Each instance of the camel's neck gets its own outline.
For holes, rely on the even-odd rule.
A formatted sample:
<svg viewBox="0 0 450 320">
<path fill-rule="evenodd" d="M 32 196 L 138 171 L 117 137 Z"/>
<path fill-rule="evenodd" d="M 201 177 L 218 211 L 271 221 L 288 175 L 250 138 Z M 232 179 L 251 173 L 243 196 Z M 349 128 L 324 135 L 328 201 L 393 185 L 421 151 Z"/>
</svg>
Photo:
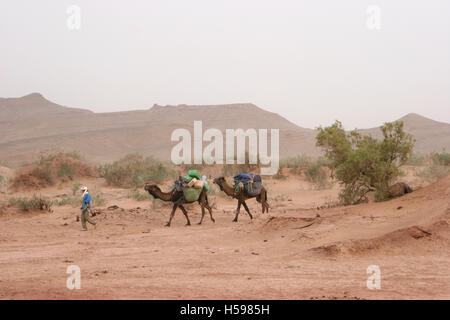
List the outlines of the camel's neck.
<svg viewBox="0 0 450 320">
<path fill-rule="evenodd" d="M 222 184 L 223 191 L 229 196 L 233 196 L 235 192 L 234 188 L 231 186 L 225 181 L 223 181 Z"/>
<path fill-rule="evenodd" d="M 173 190 L 170 192 L 163 192 L 160 190 L 149 190 L 148 192 L 154 197 L 160 199 L 164 201 L 171 201 L 173 194 L 174 190 Z"/>
</svg>

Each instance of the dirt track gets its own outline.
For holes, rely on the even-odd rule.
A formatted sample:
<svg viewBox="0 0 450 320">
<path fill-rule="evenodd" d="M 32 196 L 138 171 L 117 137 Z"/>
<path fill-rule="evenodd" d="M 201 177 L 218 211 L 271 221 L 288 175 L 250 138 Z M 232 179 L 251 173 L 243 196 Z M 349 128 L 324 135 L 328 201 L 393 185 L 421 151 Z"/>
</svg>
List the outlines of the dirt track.
<svg viewBox="0 0 450 320">
<path fill-rule="evenodd" d="M 26 213 L 8 212 L 0 217 L 0 299 L 85 299 L 98 298 L 129 299 L 348 299 L 406 299 L 450 299 L 450 206 L 450 177 L 401 198 L 382 203 L 375 203 L 319 210 L 313 209 L 315 202 L 303 198 L 314 199 L 314 191 L 292 191 L 287 200 L 272 201 L 272 212 L 263 215 L 253 199 L 249 204 L 256 218 L 252 221 L 242 212 L 238 223 L 231 223 L 235 202 L 217 196 L 217 207 L 214 211 L 215 225 L 206 216 L 203 225 L 196 225 L 200 217 L 198 205 L 188 209 L 194 226 L 184 227 L 184 218 L 178 211 L 171 228 L 164 227 L 170 208 L 164 207 L 153 210 L 149 204 L 124 198 L 108 201 L 108 205 L 115 204 L 121 208 L 114 210 L 103 209 L 101 214 L 95 217 L 99 223 L 97 230 L 80 231 L 80 223 L 74 220 L 78 210 L 68 206 L 55 208 L 53 213 Z M 66 267 L 77 264 L 81 269 L 81 290 L 67 290 L 66 285 Z M 369 265 L 378 265 L 381 270 L 381 290 L 369 290 L 366 286 L 367 275 L 366 270 Z M 287 182 L 271 186 L 272 194 L 289 188 Z M 109 190 L 112 199 L 116 190 Z"/>
</svg>

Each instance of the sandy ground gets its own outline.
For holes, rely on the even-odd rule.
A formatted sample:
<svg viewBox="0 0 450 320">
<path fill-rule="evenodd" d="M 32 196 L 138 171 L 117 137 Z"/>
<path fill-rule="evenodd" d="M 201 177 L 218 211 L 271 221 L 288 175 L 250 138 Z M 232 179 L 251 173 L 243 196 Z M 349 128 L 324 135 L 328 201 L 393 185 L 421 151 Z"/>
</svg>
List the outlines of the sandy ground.
<svg viewBox="0 0 450 320">
<path fill-rule="evenodd" d="M 343 207 L 316 209 L 336 201 L 338 189 L 314 190 L 307 184 L 295 179 L 266 181 L 271 208 L 269 214 L 263 214 L 254 199 L 247 202 L 255 218 L 251 221 L 242 209 L 238 224 L 232 222 L 236 201 L 217 194 L 209 199 L 216 205 L 214 210 L 215 224 L 206 216 L 203 225 L 196 225 L 200 218 L 199 205 L 190 205 L 188 211 L 193 225 L 186 228 L 184 216 L 177 211 L 171 228 L 163 227 L 169 216 L 170 207 L 152 205 L 151 201 L 136 201 L 127 197 L 127 190 L 108 188 L 101 179 L 86 181 L 95 192 L 101 192 L 107 201 L 97 216 L 98 226 L 83 233 L 76 219 L 79 210 L 68 205 L 54 208 L 54 213 L 23 213 L 11 208 L 0 216 L 0 299 L 337 299 L 450 299 L 450 176 L 401 198 L 385 202 Z M 78 265 L 81 270 L 81 290 L 68 290 L 66 286 L 68 265 Z M 368 290 L 366 283 L 369 276 L 366 271 L 371 264 L 379 266 L 381 273 L 381 290 Z M 41 191 L 45 195 L 53 197 L 70 192 L 70 186 Z M 110 205 L 118 205 L 118 210 L 107 210 Z"/>
</svg>

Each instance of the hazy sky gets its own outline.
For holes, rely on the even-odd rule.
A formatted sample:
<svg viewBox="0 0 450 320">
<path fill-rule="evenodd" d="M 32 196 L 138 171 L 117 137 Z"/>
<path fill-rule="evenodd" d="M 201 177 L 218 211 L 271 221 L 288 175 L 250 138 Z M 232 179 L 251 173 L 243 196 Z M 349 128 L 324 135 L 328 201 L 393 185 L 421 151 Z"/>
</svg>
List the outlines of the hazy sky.
<svg viewBox="0 0 450 320">
<path fill-rule="evenodd" d="M 63 105 L 86 108 L 99 112 L 149 108 L 154 104 L 217 104 L 252 102 L 265 109 L 278 113 L 301 126 L 311 128 L 340 119 L 347 128 L 373 127 L 413 112 L 441 121 L 450 122 L 450 0 L 385 0 L 337 0 L 284 1 L 244 0 L 134 1 L 88 0 L 84 1 L 46 0 L 33 1 L 5 0 L 0 2 L 0 97 L 15 97 L 38 91 L 48 99 Z M 369 29 L 366 24 L 368 17 L 366 10 L 369 5 L 377 5 L 381 10 L 380 30 Z M 81 10 L 81 29 L 72 31 L 67 25 L 69 5 L 77 5 Z"/>
</svg>

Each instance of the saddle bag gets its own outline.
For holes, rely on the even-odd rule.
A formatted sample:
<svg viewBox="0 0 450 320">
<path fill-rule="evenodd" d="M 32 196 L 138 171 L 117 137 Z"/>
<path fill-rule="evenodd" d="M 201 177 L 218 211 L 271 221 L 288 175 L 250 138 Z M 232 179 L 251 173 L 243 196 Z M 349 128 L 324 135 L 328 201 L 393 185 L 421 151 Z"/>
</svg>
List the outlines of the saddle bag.
<svg viewBox="0 0 450 320">
<path fill-rule="evenodd" d="M 187 187 L 183 189 L 183 195 L 186 201 L 191 202 L 197 201 L 202 191 L 202 189 L 192 188 Z"/>
</svg>

